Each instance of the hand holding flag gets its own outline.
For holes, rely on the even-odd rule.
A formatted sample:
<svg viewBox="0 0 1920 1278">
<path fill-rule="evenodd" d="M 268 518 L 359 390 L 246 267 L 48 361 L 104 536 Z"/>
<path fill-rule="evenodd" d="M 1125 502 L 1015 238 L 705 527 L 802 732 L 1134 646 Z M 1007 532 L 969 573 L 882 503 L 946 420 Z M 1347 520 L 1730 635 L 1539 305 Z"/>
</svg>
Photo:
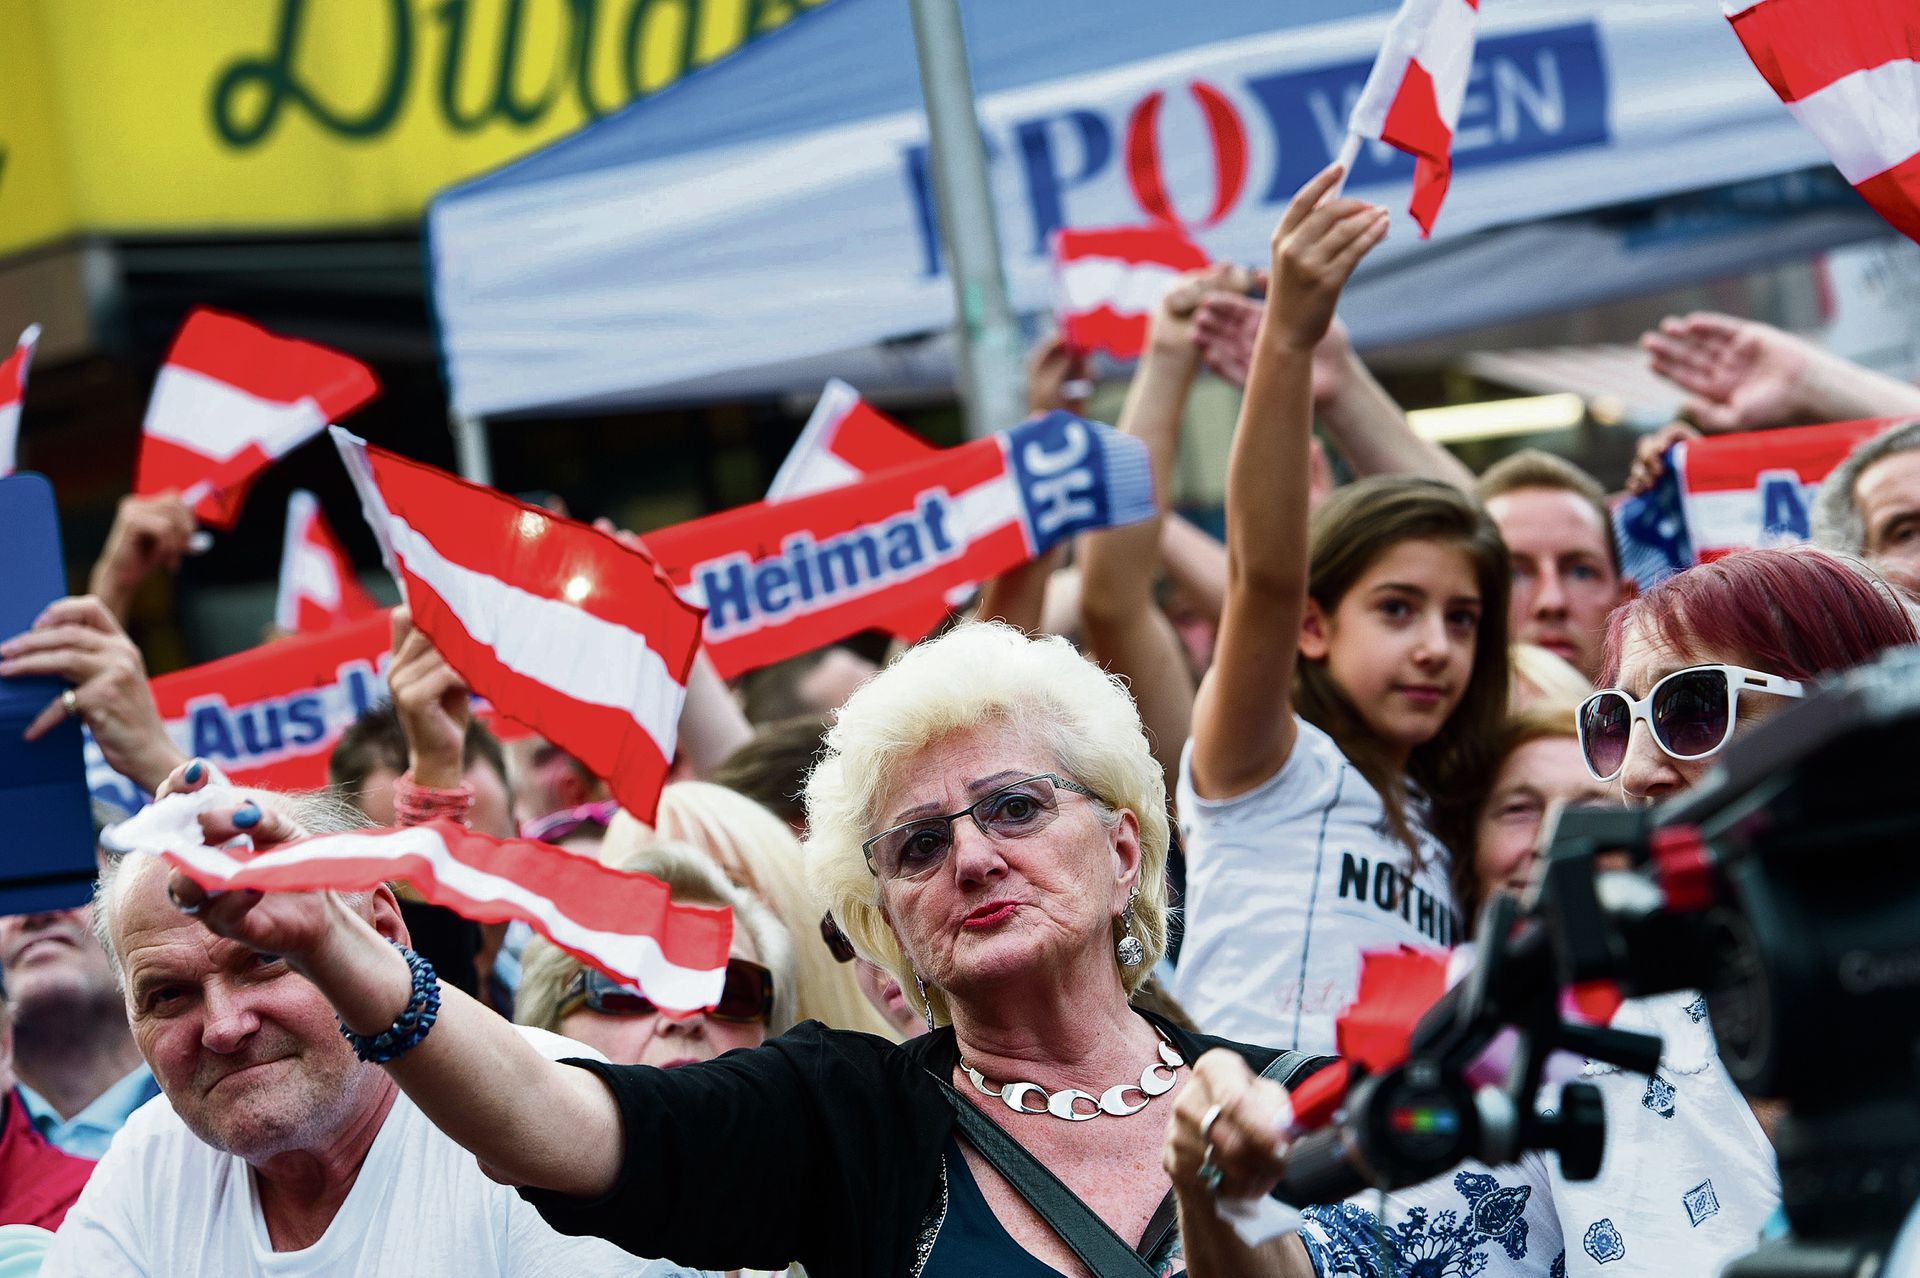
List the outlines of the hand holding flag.
<svg viewBox="0 0 1920 1278">
<path fill-rule="evenodd" d="M 337 924 L 319 891 L 363 891 L 403 878 L 426 900 L 481 922 L 524 921 L 556 945 L 616 979 L 636 984 L 659 1006 L 681 1012 L 711 1007 L 723 992 L 732 926 L 730 910 L 675 903 L 666 884 L 647 875 L 618 871 L 552 846 L 519 839 L 496 840 L 442 820 L 403 829 L 306 834 L 281 809 L 201 775 L 191 786 L 177 770 L 159 801 L 107 832 L 112 844 L 125 852 L 161 856 L 195 884 L 179 895 L 212 930 L 258 949 L 287 956 L 297 966 L 319 950 Z M 244 824 L 235 819 L 248 807 L 254 811 Z"/>
<path fill-rule="evenodd" d="M 489 699 L 497 711 L 530 727 L 605 778 L 620 804 L 641 820 L 650 820 L 675 749 L 678 722 L 702 621 L 701 609 L 683 601 L 645 553 L 602 532 L 371 446 L 337 427 L 332 434 L 416 625 L 475 692 Z"/>
</svg>

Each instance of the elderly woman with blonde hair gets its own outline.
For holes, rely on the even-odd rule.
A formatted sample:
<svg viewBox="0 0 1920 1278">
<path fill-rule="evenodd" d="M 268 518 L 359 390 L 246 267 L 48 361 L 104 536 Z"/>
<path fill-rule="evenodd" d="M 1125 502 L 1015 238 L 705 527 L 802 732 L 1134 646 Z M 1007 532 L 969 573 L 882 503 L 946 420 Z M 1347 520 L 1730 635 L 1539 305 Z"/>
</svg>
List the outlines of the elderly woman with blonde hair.
<svg viewBox="0 0 1920 1278">
<path fill-rule="evenodd" d="M 819 929 L 824 903 L 808 884 L 801 845 L 785 822 L 754 800 L 722 786 L 700 781 L 673 782 L 663 789 L 652 829 L 623 811 L 612 817 L 599 855 L 604 864 L 617 865 L 657 837 L 678 841 L 704 852 L 727 878 L 771 909 L 792 939 L 793 967 L 792 980 L 784 986 L 791 1000 L 792 1023 L 813 1019 L 836 1028 L 900 1037 L 863 994 L 851 968 L 836 961 Z"/>
<path fill-rule="evenodd" d="M 1129 1002 L 1162 952 L 1167 924 L 1165 787 L 1126 689 L 1057 638 L 1030 639 L 1007 626 L 971 623 L 916 648 L 862 686 L 840 711 L 808 784 L 808 872 L 859 949 L 899 976 L 940 1027 L 905 1044 L 807 1023 L 758 1047 L 676 1069 L 545 1060 L 483 1006 L 443 989 L 437 1022 L 384 1068 L 435 1123 L 521 1192 L 562 1232 L 601 1235 L 632 1251 L 714 1270 L 802 1263 L 809 1275 L 1183 1274 L 1188 1247 L 1212 1264 L 1243 1265 L 1213 1208 L 1218 1173 L 1199 1156 L 1173 1173 L 1161 1162 L 1170 1113 L 1212 1093 L 1221 1058 L 1287 1085 L 1304 1063 L 1293 1053 L 1221 1042 L 1137 1011 Z M 406 956 L 319 895 L 212 898 L 176 875 L 178 897 L 217 933 L 281 954 L 328 996 L 352 1034 L 382 1034 L 409 1008 L 415 982 Z M 1292 1237 L 1263 1259 L 1267 1273 L 1311 1273 L 1305 1249 Z M 262 821 L 257 846 L 292 834 L 281 822 Z"/>
<path fill-rule="evenodd" d="M 703 851 L 684 843 L 651 838 L 610 862 L 613 868 L 651 875 L 668 885 L 676 902 L 730 907 L 735 921 L 725 984 L 720 1000 L 711 1009 L 689 1016 L 664 1016 L 641 990 L 608 977 L 542 939 L 532 940 L 523 954 L 523 976 L 515 998 L 515 1022 L 563 1035 L 592 1047 L 616 1063 L 676 1067 L 713 1058 L 733 1048 L 754 1047 L 796 1023 L 793 946 L 785 928 L 766 906 L 726 878 Z"/>
</svg>

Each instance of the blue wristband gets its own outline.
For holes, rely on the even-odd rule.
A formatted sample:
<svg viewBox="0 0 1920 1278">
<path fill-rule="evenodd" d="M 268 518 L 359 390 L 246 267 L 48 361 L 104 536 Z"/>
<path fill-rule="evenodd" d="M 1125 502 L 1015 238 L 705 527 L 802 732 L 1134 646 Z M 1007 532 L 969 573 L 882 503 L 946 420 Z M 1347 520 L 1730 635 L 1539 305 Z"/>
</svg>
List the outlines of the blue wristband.
<svg viewBox="0 0 1920 1278">
<path fill-rule="evenodd" d="M 437 974 L 429 961 L 418 953 L 395 942 L 395 947 L 406 960 L 412 977 L 412 986 L 408 1004 L 388 1029 L 376 1035 L 358 1035 L 342 1021 L 340 1025 L 341 1032 L 360 1061 L 376 1064 L 384 1064 L 396 1059 L 424 1040 L 437 1018 L 441 1000 Z"/>
</svg>

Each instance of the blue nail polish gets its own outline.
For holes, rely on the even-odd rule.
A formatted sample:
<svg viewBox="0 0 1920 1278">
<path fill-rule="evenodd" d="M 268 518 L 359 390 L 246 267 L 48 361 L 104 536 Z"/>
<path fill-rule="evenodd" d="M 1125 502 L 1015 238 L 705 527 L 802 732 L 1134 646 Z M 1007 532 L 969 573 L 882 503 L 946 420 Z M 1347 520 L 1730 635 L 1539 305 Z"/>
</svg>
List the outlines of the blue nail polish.
<svg viewBox="0 0 1920 1278">
<path fill-rule="evenodd" d="M 203 762 L 196 758 L 188 764 L 183 774 L 184 781 L 191 784 L 199 782 L 204 774 L 205 768 Z"/>
<path fill-rule="evenodd" d="M 262 810 L 256 805 L 249 803 L 233 814 L 232 823 L 235 827 L 242 829 L 251 829 L 259 824 L 263 815 Z"/>
</svg>

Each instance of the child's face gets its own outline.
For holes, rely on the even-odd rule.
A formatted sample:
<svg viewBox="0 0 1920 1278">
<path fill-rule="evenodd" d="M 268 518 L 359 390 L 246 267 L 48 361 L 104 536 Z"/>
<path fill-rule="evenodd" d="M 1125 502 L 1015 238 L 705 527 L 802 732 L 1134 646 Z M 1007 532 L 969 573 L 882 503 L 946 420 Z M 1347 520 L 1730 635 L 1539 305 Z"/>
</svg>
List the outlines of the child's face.
<svg viewBox="0 0 1920 1278">
<path fill-rule="evenodd" d="M 1414 748 L 1432 739 L 1459 703 L 1471 676 L 1482 602 L 1473 562 L 1462 548 L 1441 542 L 1408 540 L 1383 553 L 1342 597 L 1329 617 L 1310 607 L 1300 647 L 1304 657 L 1325 660 L 1330 674 L 1381 742 L 1403 761 Z"/>
</svg>

